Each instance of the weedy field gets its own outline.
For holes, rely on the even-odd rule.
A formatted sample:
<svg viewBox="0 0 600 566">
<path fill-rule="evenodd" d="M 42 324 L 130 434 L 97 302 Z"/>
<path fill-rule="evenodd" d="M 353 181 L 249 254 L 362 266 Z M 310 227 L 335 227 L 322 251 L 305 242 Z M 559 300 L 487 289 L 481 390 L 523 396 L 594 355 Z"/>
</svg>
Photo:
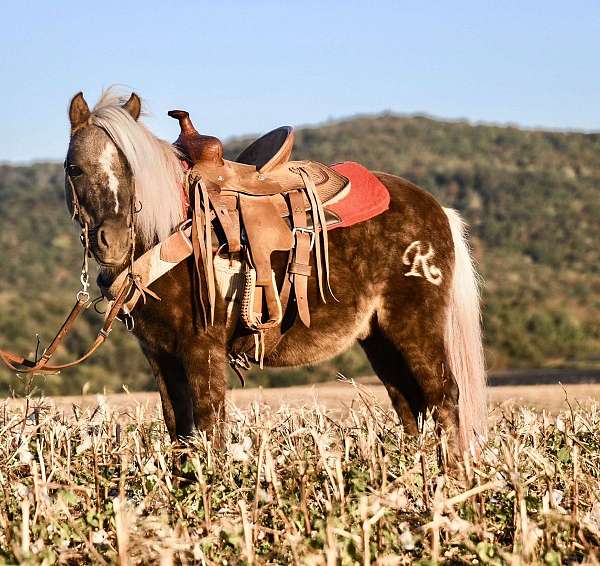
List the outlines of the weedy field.
<svg viewBox="0 0 600 566">
<path fill-rule="evenodd" d="M 57 407 L 42 399 L 0 406 L 0 563 L 189 564 L 432 564 L 437 563 L 506 564 L 600 562 L 600 405 L 577 406 L 552 416 L 542 411 L 506 405 L 491 418 L 489 439 L 478 462 L 466 461 L 462 474 L 444 467 L 443 451 L 428 421 L 418 439 L 405 436 L 393 412 L 362 387 L 355 387 L 354 402 L 343 411 L 325 409 L 314 403 L 303 407 L 271 407 L 252 402 L 245 410 L 229 405 L 226 447 L 221 452 L 200 436 L 191 440 L 188 447 L 174 447 L 169 441 L 156 404 L 113 404 L 100 397 L 95 405 Z"/>
</svg>

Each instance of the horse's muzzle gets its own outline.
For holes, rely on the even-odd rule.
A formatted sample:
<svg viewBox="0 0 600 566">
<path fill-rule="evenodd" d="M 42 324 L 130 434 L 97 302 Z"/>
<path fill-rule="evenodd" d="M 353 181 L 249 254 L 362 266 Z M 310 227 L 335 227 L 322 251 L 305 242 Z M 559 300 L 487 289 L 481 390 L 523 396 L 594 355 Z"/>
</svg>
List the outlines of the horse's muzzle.
<svg viewBox="0 0 600 566">
<path fill-rule="evenodd" d="M 97 262 L 103 267 L 114 268 L 120 267 L 125 264 L 129 257 L 131 252 L 131 237 L 129 229 L 120 222 L 110 220 L 106 220 L 94 230 L 90 230 L 90 248 L 93 255 Z"/>
</svg>

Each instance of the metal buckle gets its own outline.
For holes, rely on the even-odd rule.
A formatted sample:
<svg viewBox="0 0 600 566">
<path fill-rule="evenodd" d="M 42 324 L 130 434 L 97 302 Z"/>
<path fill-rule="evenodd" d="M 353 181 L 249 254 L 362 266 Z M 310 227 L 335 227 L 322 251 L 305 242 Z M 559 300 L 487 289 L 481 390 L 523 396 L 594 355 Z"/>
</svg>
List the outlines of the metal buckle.
<svg viewBox="0 0 600 566">
<path fill-rule="evenodd" d="M 235 355 L 229 353 L 229 364 L 233 367 L 238 367 L 244 370 L 251 370 L 251 365 L 249 359 L 246 353 L 239 353 Z"/>
<path fill-rule="evenodd" d="M 177 231 L 184 232 L 192 223 L 192 219 L 188 219 L 184 221 L 177 227 Z"/>
<path fill-rule="evenodd" d="M 133 317 L 130 313 L 126 313 L 124 312 L 119 316 L 117 318 L 118 320 L 123 323 L 125 327 L 128 332 L 133 332 L 133 331 L 135 327 L 135 322 Z"/>
<path fill-rule="evenodd" d="M 311 238 L 310 243 L 310 249 L 311 251 L 314 247 L 316 236 L 314 229 L 312 229 L 305 227 L 294 227 L 292 230 L 292 235 L 295 239 L 297 233 L 304 233 L 310 235 Z"/>
<path fill-rule="evenodd" d="M 85 290 L 81 290 L 77 293 L 76 298 L 79 302 L 86 303 L 90 300 L 90 293 Z"/>
</svg>

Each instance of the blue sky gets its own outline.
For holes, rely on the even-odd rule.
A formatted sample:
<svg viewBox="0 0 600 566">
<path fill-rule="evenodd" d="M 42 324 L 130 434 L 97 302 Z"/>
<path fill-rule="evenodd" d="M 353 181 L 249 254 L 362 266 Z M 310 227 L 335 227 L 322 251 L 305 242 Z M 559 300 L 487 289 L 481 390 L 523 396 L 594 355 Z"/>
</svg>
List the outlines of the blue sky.
<svg viewBox="0 0 600 566">
<path fill-rule="evenodd" d="M 190 110 L 199 130 L 224 137 L 264 131 L 281 124 L 302 125 L 363 113 L 376 113 L 386 110 L 402 113 L 427 113 L 446 118 L 560 128 L 600 130 L 600 2 L 513 1 L 443 1 L 300 2 L 221 2 L 113 1 L 24 1 L 3 2 L 0 26 L 0 162 L 64 157 L 68 131 L 66 108 L 70 96 L 82 89 L 91 105 L 104 87 L 117 83 L 134 88 L 145 99 L 152 114 L 146 121 L 155 133 L 170 140 L 177 136 L 176 123 L 166 116 L 168 109 L 180 107 Z"/>
</svg>

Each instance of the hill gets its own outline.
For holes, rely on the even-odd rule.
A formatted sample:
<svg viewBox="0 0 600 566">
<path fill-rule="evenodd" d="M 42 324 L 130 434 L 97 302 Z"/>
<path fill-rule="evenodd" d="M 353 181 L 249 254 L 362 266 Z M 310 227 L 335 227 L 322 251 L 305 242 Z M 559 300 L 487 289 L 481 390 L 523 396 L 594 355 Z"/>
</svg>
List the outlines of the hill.
<svg viewBox="0 0 600 566">
<path fill-rule="evenodd" d="M 471 238 L 485 283 L 483 299 L 488 361 L 491 368 L 573 365 L 584 362 L 600 352 L 600 222 L 600 158 L 600 135 L 526 130 L 516 128 L 439 121 L 424 117 L 381 116 L 360 117 L 298 131 L 295 158 L 313 158 L 326 162 L 355 159 L 368 167 L 404 176 L 432 192 L 443 204 L 459 209 L 471 226 Z M 45 163 L 26 166 L 0 165 L 0 345 L 21 351 L 33 349 L 35 333 L 39 332 L 42 345 L 48 342 L 73 300 L 73 291 L 77 288 L 81 250 L 63 201 L 63 177 L 61 164 Z M 89 381 L 93 390 L 116 390 L 124 382 L 133 389 L 152 388 L 152 379 L 134 341 L 120 327 L 106 346 L 88 365 L 38 384 L 48 393 L 71 393 L 80 390 L 82 384 Z M 255 383 L 282 384 L 331 378 L 338 369 L 352 376 L 368 371 L 368 364 L 356 349 L 335 361 L 307 370 L 269 372 L 252 376 Z M 86 322 L 67 342 L 67 355 L 76 355 L 92 337 L 98 317 L 89 312 Z M 13 379 L 8 372 L 0 372 L 0 386 L 5 393 Z M 249 140 L 240 138 L 227 145 L 232 156 Z"/>
</svg>

